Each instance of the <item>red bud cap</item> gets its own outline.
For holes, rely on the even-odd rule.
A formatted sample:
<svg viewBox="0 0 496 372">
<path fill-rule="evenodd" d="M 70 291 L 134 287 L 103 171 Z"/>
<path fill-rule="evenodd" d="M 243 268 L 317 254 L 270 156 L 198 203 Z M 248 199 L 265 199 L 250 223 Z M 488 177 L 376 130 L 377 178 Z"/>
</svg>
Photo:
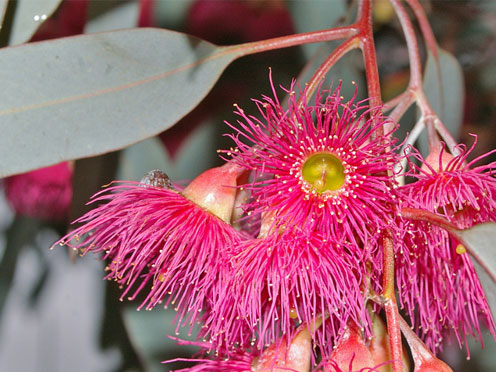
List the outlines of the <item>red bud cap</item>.
<svg viewBox="0 0 496 372">
<path fill-rule="evenodd" d="M 386 325 L 380 317 L 372 313 L 373 335 L 369 341 L 364 340 L 362 333 L 354 323 L 350 323 L 331 356 L 331 363 L 323 370 L 326 372 L 348 371 L 373 370 L 379 372 L 392 372 L 389 338 Z M 409 363 L 407 353 L 403 349 L 403 363 L 407 371 Z"/>
<path fill-rule="evenodd" d="M 450 154 L 442 147 L 440 149 L 432 150 L 426 158 L 424 164 L 422 165 L 422 169 L 430 173 L 434 172 L 439 173 L 446 169 L 448 165 L 453 159 L 454 157 Z"/>
<path fill-rule="evenodd" d="M 414 372 L 453 372 L 451 368 L 444 362 L 436 358 L 423 342 L 420 339 L 411 329 L 404 319 L 400 319 L 400 324 L 401 330 L 410 347 L 411 352 L 415 365 Z"/>
<path fill-rule="evenodd" d="M 279 342 L 273 344 L 266 349 L 259 358 L 254 359 L 252 366 L 252 372 L 285 372 L 289 371 L 298 372 L 309 372 L 311 365 L 311 357 L 312 351 L 311 336 L 309 331 L 306 326 L 302 326 L 293 338 L 288 347 L 286 337 L 282 338 Z"/>
<path fill-rule="evenodd" d="M 220 167 L 212 168 L 204 172 L 197 177 L 183 190 L 182 194 L 187 198 L 216 216 L 226 222 L 230 223 L 235 201 L 237 190 L 237 179 L 243 171 L 243 169 L 231 163 L 227 163 Z"/>
<path fill-rule="evenodd" d="M 350 371 L 358 371 L 364 368 L 370 368 L 375 366 L 376 364 L 370 351 L 366 345 L 362 336 L 361 332 L 354 323 L 350 323 L 335 348 L 331 356 L 333 370 L 330 364 L 325 371 L 330 372 L 335 370 Z"/>
</svg>

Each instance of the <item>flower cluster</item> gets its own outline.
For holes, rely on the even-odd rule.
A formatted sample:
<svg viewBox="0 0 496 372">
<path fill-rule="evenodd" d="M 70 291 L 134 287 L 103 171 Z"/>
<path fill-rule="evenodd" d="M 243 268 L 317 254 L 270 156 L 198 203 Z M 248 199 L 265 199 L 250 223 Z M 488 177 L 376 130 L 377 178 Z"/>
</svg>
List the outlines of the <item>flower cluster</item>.
<svg viewBox="0 0 496 372">
<path fill-rule="evenodd" d="M 390 360 L 378 351 L 377 332 L 373 320 L 381 305 L 375 294 L 382 292 L 383 268 L 382 234 L 395 237 L 397 286 L 400 302 L 424 339 L 435 352 L 444 328 L 454 328 L 461 340 L 466 333 L 480 330 L 478 316 L 483 314 L 493 333 L 494 325 L 482 290 L 469 258 L 445 231 L 429 224 L 398 217 L 402 207 L 423 209 L 441 215 L 463 229 L 482 221 L 496 220 L 494 165 L 475 167 L 465 161 L 469 152 L 461 147 L 461 154 L 454 157 L 442 151 L 425 160 L 414 150 L 407 175 L 415 178 L 415 182 L 399 187 L 394 169 L 401 159 L 393 135 L 396 125 L 366 101 L 344 100 L 339 89 L 317 92 L 314 104 L 308 104 L 307 92 L 293 85 L 286 92 L 290 99 L 285 110 L 272 84 L 273 96 L 254 101 L 260 116 L 250 115 L 237 107 L 238 122 L 230 125 L 235 148 L 221 152 L 227 164 L 204 172 L 182 191 L 175 190 L 163 173 L 153 171 L 139 183 L 118 183 L 94 196 L 92 203 L 99 205 L 78 220 L 82 225 L 59 241 L 83 253 L 101 252 L 108 263 L 107 276 L 125 288 L 122 296 L 132 299 L 144 292 L 142 305 L 149 309 L 161 303 L 175 306 L 177 326 L 201 325 L 199 345 L 205 353 L 216 352 L 185 371 L 258 371 L 281 370 L 310 371 L 310 358 L 295 368 L 290 346 L 305 333 L 309 345 L 307 354 L 322 357 L 322 364 L 314 370 L 332 371 L 354 367 L 382 371 Z M 353 352 L 336 353 L 336 348 Z M 375 297 L 375 307 L 368 304 Z M 491 202 L 482 204 L 484 197 Z"/>
<path fill-rule="evenodd" d="M 441 228 L 422 221 L 408 221 L 403 230 L 404 242 L 400 247 L 397 263 L 397 279 L 400 296 L 413 323 L 428 345 L 434 351 L 440 349 L 444 331 L 453 329 L 461 345 L 467 333 L 480 336 L 479 315 L 484 317 L 491 333 L 494 334 L 495 326 L 483 291 L 465 247 Z M 496 220 L 496 180 L 493 176 L 496 172 L 496 163 L 479 166 L 473 166 L 488 154 L 467 163 L 467 158 L 475 145 L 475 140 L 474 145 L 468 150 L 463 146 L 459 146 L 460 155 L 454 156 L 448 154 L 443 147 L 433 152 L 425 159 L 415 150 L 409 163 L 411 171 L 407 174 L 416 180 L 400 188 L 402 207 L 423 209 L 444 217 L 461 229 L 469 228 L 478 223 Z M 421 166 L 416 165 L 415 160 L 419 161 Z"/>
</svg>

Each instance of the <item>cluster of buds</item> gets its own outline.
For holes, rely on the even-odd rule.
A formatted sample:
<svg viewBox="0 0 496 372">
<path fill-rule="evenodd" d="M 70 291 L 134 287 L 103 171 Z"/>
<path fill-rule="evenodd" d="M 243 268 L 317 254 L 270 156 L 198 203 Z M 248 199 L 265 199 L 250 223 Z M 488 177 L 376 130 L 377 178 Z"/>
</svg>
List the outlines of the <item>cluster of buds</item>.
<svg viewBox="0 0 496 372">
<path fill-rule="evenodd" d="M 419 208 L 441 215 L 463 229 L 479 222 L 496 220 L 496 201 L 495 164 L 478 167 L 465 161 L 469 152 L 460 146 L 460 155 L 449 155 L 442 149 L 425 160 L 413 150 L 409 170 L 404 175 L 415 178 L 415 182 L 399 186 L 395 170 L 403 157 L 393 136 L 396 125 L 383 115 L 379 107 L 369 107 L 368 101 L 345 100 L 338 89 L 318 92 L 314 104 L 307 104 L 307 92 L 292 85 L 286 92 L 289 97 L 288 109 L 284 109 L 272 85 L 273 96 L 255 100 L 260 116 L 249 115 L 237 107 L 238 124 L 230 124 L 235 147 L 221 153 L 227 164 L 204 172 L 181 191 L 162 173 L 154 170 L 139 183 L 119 182 L 95 195 L 92 201 L 96 208 L 77 220 L 82 225 L 57 242 L 71 247 L 81 253 L 101 252 L 108 263 L 106 278 L 117 281 L 123 288 L 122 298 L 135 299 L 140 293 L 145 295 L 140 307 L 171 306 L 177 311 L 176 325 L 191 330 L 199 323 L 199 345 L 206 356 L 195 366 L 181 371 L 390 371 L 391 365 L 387 332 L 380 318 L 381 302 L 374 300 L 383 290 L 384 260 L 383 235 L 393 236 L 397 287 L 400 304 L 427 346 L 407 327 L 403 330 L 414 358 L 414 371 L 450 370 L 433 355 L 441 348 L 441 338 L 447 329 L 453 329 L 461 341 L 467 334 L 480 333 L 479 319 L 483 319 L 493 334 L 495 327 L 488 305 L 470 259 L 460 250 L 456 241 L 439 227 L 401 217 L 401 208 Z M 409 369 L 406 357 L 403 368 Z"/>
</svg>

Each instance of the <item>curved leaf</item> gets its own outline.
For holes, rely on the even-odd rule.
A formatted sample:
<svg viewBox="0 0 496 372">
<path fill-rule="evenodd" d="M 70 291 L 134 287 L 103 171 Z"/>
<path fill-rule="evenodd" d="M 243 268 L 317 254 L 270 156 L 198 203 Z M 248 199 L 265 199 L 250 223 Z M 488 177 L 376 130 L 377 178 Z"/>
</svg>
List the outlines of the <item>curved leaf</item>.
<svg viewBox="0 0 496 372">
<path fill-rule="evenodd" d="M 8 0 L 0 0 L 0 30 L 3 23 L 4 18 L 8 3 Z"/>
<path fill-rule="evenodd" d="M 440 69 L 440 77 L 437 63 L 433 55 L 429 50 L 423 81 L 424 89 L 427 98 L 432 107 L 454 138 L 458 138 L 460 133 L 463 116 L 464 101 L 465 93 L 463 73 L 460 65 L 454 56 L 442 49 L 438 48 L 439 63 Z M 423 154 L 427 154 L 427 135 L 424 133 L 420 138 L 420 142 L 419 147 Z"/>
<path fill-rule="evenodd" d="M 34 34 L 44 21 L 49 18 L 58 7 L 62 0 L 18 0 L 15 10 L 12 26 L 9 37 L 9 45 L 14 45 L 21 44 L 28 41 Z"/>
<path fill-rule="evenodd" d="M 3 88 L 0 92 L 0 124 L 3 132 L 0 138 L 0 177 L 23 172 L 67 160 L 92 156 L 123 148 L 157 134 L 171 126 L 192 109 L 206 95 L 228 64 L 241 55 L 239 48 L 220 47 L 184 34 L 159 29 L 143 28 L 72 37 L 0 50 L 0 79 Z"/>
<path fill-rule="evenodd" d="M 91 33 L 116 30 L 120 29 L 138 27 L 137 22 L 139 15 L 139 1 L 127 2 L 110 2 L 92 1 L 89 5 L 89 19 L 85 26 L 84 33 Z"/>
<path fill-rule="evenodd" d="M 457 235 L 460 237 L 468 251 L 474 259 L 473 262 L 486 296 L 492 315 L 496 319 L 496 234 L 496 223 L 491 222 L 477 225 L 469 229 L 457 232 Z"/>
</svg>

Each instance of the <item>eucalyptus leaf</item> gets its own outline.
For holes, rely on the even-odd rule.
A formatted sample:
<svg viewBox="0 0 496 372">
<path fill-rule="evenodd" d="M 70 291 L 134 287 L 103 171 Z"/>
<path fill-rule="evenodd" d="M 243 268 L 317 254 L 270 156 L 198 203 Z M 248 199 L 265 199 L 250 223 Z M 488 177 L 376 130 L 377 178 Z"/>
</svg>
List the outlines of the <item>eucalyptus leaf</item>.
<svg viewBox="0 0 496 372">
<path fill-rule="evenodd" d="M 474 259 L 473 262 L 486 296 L 492 314 L 496 319 L 496 223 L 491 222 L 477 225 L 469 229 L 461 231 L 457 233 L 465 245 L 466 249 Z"/>
<path fill-rule="evenodd" d="M 37 220 L 21 216 L 16 216 L 5 232 L 6 238 L 5 250 L 3 255 L 0 260 L 0 318 L 3 312 L 7 297 L 11 289 L 15 271 L 17 266 L 18 258 L 23 248 L 27 245 L 33 243 L 39 224 Z"/>
<path fill-rule="evenodd" d="M 429 51 L 424 75 L 423 84 L 427 99 L 432 107 L 454 138 L 458 138 L 460 133 L 463 117 L 463 112 L 465 93 L 463 72 L 459 63 L 453 55 L 438 47 L 440 74 L 436 64 L 435 58 Z M 419 148 L 422 153 L 426 154 L 428 150 L 428 142 L 425 132 L 419 139 Z"/>
<path fill-rule="evenodd" d="M 13 21 L 9 37 L 9 45 L 15 45 L 25 43 L 31 38 L 41 25 L 45 21 L 51 16 L 58 7 L 62 0 L 17 0 Z"/>
<path fill-rule="evenodd" d="M 193 329 L 193 335 L 189 336 L 185 333 L 176 334 L 176 326 L 173 324 L 176 313 L 170 309 L 156 308 L 151 311 L 138 311 L 132 306 L 128 306 L 125 310 L 123 314 L 124 323 L 129 333 L 130 339 L 139 354 L 143 359 L 145 363 L 146 371 L 155 372 L 175 370 L 186 367 L 192 363 L 188 363 L 161 364 L 162 361 L 177 358 L 191 358 L 191 356 L 198 352 L 198 347 L 191 345 L 180 345 L 169 335 L 173 335 L 179 339 L 193 341 L 197 335 L 197 329 Z"/>
<path fill-rule="evenodd" d="M 103 350 L 107 350 L 116 347 L 120 350 L 122 357 L 120 366 L 114 371 L 139 371 L 144 370 L 145 359 L 143 355 L 138 352 L 130 337 L 129 331 L 124 321 L 124 312 L 125 306 L 122 301 L 117 300 L 121 296 L 121 292 L 115 283 L 107 281 L 105 287 L 104 310 L 102 316 L 100 334 L 100 344 Z"/>
<path fill-rule="evenodd" d="M 311 2 L 303 1 L 289 1 L 288 5 L 295 27 L 297 33 L 308 32 L 319 30 L 328 29 L 336 25 L 336 24 L 346 13 L 346 1 L 342 0 L 316 0 Z M 308 57 L 312 56 L 317 50 L 319 46 L 315 44 L 306 44 L 302 46 L 305 53 Z M 301 15 L 305 13 L 305 17 Z"/>
<path fill-rule="evenodd" d="M 120 149 L 155 135 L 170 127 L 196 106 L 212 87 L 226 67 L 242 53 L 236 47 L 220 47 L 185 34 L 153 28 L 141 28 L 64 38 L 0 50 L 0 79 L 3 88 L 0 92 L 0 124 L 2 131 L 0 138 L 0 177 L 16 174 L 63 161 L 93 156 Z"/>
<path fill-rule="evenodd" d="M 85 27 L 85 33 L 91 33 L 115 30 L 120 29 L 136 27 L 139 14 L 139 1 L 125 2 L 120 1 L 112 2 L 92 1 L 89 5 L 90 18 Z M 98 7 L 107 6 L 107 4 L 113 5 L 112 7 L 103 12 L 91 17 L 93 13 L 98 11 Z"/>
<path fill-rule="evenodd" d="M 6 11 L 8 3 L 8 0 L 0 0 L 0 29 L 2 28 L 1 25 L 2 26 Z"/>
<path fill-rule="evenodd" d="M 122 151 L 117 175 L 117 179 L 138 181 L 149 171 L 153 169 L 157 169 L 161 170 L 167 174 L 173 182 L 191 180 L 207 169 L 214 166 L 218 156 L 215 145 L 216 145 L 215 138 L 221 135 L 218 132 L 219 126 L 214 122 L 206 122 L 193 130 L 184 141 L 174 158 L 170 157 L 163 144 L 157 137 L 154 137 L 135 145 L 129 147 Z"/>
</svg>

